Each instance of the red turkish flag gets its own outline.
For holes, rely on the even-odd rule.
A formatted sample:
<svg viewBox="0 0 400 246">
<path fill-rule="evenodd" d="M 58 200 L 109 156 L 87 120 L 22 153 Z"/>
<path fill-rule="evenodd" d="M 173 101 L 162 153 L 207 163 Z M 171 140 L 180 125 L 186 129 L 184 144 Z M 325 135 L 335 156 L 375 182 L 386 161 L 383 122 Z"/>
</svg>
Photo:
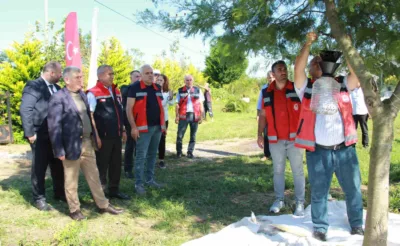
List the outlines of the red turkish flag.
<svg viewBox="0 0 400 246">
<path fill-rule="evenodd" d="M 81 68 L 81 62 L 80 47 L 79 36 L 77 20 L 77 16 L 76 12 L 70 12 L 68 16 L 67 17 L 65 24 L 65 51 L 66 53 L 65 58 L 66 62 L 66 66 L 75 66 L 79 68 Z"/>
</svg>

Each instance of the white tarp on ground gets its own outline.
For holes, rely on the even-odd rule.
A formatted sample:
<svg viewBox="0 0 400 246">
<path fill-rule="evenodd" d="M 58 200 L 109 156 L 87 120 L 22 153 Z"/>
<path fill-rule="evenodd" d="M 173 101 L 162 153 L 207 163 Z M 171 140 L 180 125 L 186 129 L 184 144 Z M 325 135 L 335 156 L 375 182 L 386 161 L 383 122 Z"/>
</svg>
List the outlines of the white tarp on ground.
<svg viewBox="0 0 400 246">
<path fill-rule="evenodd" d="M 260 245 L 294 245 L 298 246 L 319 245 L 362 245 L 363 237 L 358 235 L 351 235 L 346 212 L 346 205 L 344 201 L 332 201 L 328 203 L 328 209 L 330 226 L 328 232 L 327 242 L 322 242 L 312 238 L 311 205 L 306 208 L 304 217 L 296 217 L 292 215 L 268 216 L 257 216 L 257 223 L 254 223 L 251 217 L 246 217 L 239 221 L 228 226 L 216 233 L 207 235 L 201 238 L 187 242 L 182 246 L 194 246 L 225 245 L 229 246 Z M 388 246 L 400 245 L 400 215 L 389 213 L 389 221 Z M 274 235 L 264 233 L 258 231 L 268 231 L 268 227 L 266 230 L 261 229 L 272 223 L 274 225 L 281 225 L 285 227 L 284 229 L 291 233 L 279 231 Z M 366 212 L 364 209 L 364 223 L 365 221 Z"/>
</svg>

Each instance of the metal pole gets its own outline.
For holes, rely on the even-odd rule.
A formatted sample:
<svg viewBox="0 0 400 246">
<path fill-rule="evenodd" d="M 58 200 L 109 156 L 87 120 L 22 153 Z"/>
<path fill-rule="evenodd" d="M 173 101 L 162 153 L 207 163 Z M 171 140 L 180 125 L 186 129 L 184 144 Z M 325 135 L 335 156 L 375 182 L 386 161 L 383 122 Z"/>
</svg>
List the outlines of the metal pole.
<svg viewBox="0 0 400 246">
<path fill-rule="evenodd" d="M 45 38 L 47 43 L 48 41 L 48 0 L 44 0 L 44 5 L 45 21 L 45 26 L 44 24 L 45 32 Z"/>
<path fill-rule="evenodd" d="M 12 122 L 11 114 L 10 109 L 10 94 L 8 90 L 6 93 L 7 112 L 8 118 L 8 122 L 10 137 L 10 143 L 13 143 L 14 141 L 13 137 Z"/>
</svg>

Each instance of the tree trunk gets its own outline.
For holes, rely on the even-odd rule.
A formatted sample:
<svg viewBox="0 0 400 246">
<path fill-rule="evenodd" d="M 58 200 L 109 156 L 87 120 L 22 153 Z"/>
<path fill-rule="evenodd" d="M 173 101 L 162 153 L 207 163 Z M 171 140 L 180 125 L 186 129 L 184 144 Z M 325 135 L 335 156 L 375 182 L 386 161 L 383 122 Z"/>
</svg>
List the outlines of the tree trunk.
<svg viewBox="0 0 400 246">
<path fill-rule="evenodd" d="M 350 39 L 346 34 L 342 24 L 338 16 L 334 0 L 324 0 L 326 8 L 326 16 L 331 28 L 332 34 L 340 46 L 346 58 L 353 68 L 360 81 L 365 97 L 368 109 L 373 118 L 373 131 L 369 166 L 367 211 L 366 227 L 363 246 L 387 246 L 387 234 L 389 199 L 389 179 L 390 161 L 393 138 L 394 123 L 400 103 L 397 96 L 400 95 L 400 86 L 398 85 L 392 97 L 384 103 L 381 102 L 378 89 L 372 77 L 365 68 L 364 63 L 359 54 L 352 44 Z"/>
<path fill-rule="evenodd" d="M 393 132 L 394 120 L 390 112 L 390 108 L 387 110 L 383 110 L 383 113 L 373 119 L 373 125 L 372 144 L 370 152 L 370 158 L 368 184 L 367 212 L 365 234 L 363 244 L 365 246 L 387 246 L 387 240 L 388 211 L 389 203 L 389 175 L 391 151 L 392 150 Z"/>
</svg>

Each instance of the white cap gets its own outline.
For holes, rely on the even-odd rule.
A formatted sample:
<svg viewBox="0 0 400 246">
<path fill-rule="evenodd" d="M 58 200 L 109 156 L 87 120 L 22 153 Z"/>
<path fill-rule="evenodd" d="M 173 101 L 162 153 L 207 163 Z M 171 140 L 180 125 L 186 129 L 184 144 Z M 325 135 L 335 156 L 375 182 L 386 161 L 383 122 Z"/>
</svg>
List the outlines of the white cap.
<svg viewBox="0 0 400 246">
<path fill-rule="evenodd" d="M 159 74 L 160 75 L 161 74 L 160 70 L 156 69 L 154 69 L 153 72 L 153 74 Z"/>
</svg>

